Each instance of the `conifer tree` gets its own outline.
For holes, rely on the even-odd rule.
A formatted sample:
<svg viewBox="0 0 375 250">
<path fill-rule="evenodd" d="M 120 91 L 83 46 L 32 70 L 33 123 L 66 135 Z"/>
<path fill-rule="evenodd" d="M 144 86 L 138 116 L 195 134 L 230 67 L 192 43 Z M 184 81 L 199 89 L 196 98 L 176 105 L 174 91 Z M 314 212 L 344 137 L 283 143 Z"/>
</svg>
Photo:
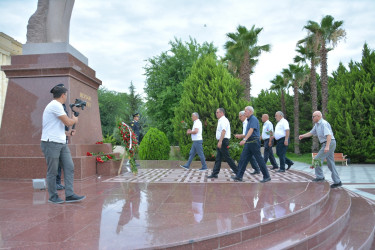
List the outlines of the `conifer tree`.
<svg viewBox="0 0 375 250">
<path fill-rule="evenodd" d="M 232 134 L 231 141 L 235 141 L 233 134 L 242 132 L 242 124 L 238 117 L 238 113 L 250 104 L 244 98 L 243 87 L 240 83 L 240 80 L 233 77 L 222 64 L 217 61 L 213 55 L 207 55 L 197 60 L 191 69 L 191 73 L 188 78 L 184 81 L 183 85 L 184 89 L 180 101 L 175 110 L 175 117 L 173 121 L 175 138 L 178 140 L 182 155 L 187 157 L 191 146 L 191 137 L 186 134 L 186 130 L 192 127 L 191 115 L 194 111 L 198 113 L 203 126 L 203 146 L 205 155 L 207 160 L 212 160 L 215 154 L 217 142 L 215 134 L 216 134 L 217 120 L 215 113 L 217 108 L 224 108 L 226 112 L 225 116 L 229 119 L 231 126 L 231 132 Z"/>
<path fill-rule="evenodd" d="M 347 70 L 341 63 L 336 71 L 332 73 L 333 77 L 329 81 L 330 98 L 328 103 L 329 113 L 327 117 L 333 129 L 334 135 L 337 141 L 337 145 L 336 152 L 340 152 L 349 157 L 352 162 L 365 162 L 366 159 L 375 159 L 375 142 L 374 144 L 375 125 L 375 53 L 368 48 L 367 44 L 365 44 L 363 50 L 361 62 L 355 62 L 351 61 Z"/>
</svg>

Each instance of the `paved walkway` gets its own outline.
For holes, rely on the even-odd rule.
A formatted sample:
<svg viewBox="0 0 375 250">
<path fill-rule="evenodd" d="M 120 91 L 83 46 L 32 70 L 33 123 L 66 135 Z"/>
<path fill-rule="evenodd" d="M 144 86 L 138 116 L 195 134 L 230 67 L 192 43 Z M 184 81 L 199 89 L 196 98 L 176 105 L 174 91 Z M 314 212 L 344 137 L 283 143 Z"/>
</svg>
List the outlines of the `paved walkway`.
<svg viewBox="0 0 375 250">
<path fill-rule="evenodd" d="M 370 199 L 375 200 L 375 196 L 374 192 L 375 186 L 375 164 L 351 164 L 347 166 L 342 166 L 339 162 L 336 167 L 344 187 L 347 189 L 363 196 Z M 295 162 L 291 169 L 298 170 L 305 172 L 311 175 L 314 175 L 314 170 L 309 168 L 308 164 L 297 162 Z M 326 165 L 324 165 L 323 170 L 326 180 L 332 182 L 331 173 Z"/>
</svg>

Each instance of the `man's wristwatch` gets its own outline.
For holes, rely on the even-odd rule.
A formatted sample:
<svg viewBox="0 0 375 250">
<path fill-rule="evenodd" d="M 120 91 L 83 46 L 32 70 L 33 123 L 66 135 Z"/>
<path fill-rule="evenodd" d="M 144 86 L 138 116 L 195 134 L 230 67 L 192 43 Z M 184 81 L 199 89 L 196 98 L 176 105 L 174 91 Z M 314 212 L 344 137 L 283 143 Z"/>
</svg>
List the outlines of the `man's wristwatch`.
<svg viewBox="0 0 375 250">
<path fill-rule="evenodd" d="M 246 141 L 246 139 L 243 139 L 243 141 Z"/>
</svg>

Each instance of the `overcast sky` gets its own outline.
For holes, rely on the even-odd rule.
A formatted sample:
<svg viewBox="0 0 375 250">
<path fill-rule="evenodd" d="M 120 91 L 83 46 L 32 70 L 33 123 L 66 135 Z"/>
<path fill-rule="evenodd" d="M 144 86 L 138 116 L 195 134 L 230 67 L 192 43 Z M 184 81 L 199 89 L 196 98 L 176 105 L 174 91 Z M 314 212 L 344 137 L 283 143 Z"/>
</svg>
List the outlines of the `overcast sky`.
<svg viewBox="0 0 375 250">
<path fill-rule="evenodd" d="M 271 52 L 262 54 L 251 78 L 252 86 L 252 96 L 256 96 L 262 90 L 270 87 L 270 81 L 293 61 L 297 41 L 306 36 L 307 32 L 303 28 L 309 19 L 318 22 L 326 15 L 332 15 L 336 21 L 343 20 L 347 36 L 328 56 L 328 74 L 336 70 L 340 61 L 346 66 L 350 60 L 360 61 L 363 45 L 366 41 L 371 49 L 375 49 L 375 0 L 249 0 L 144 0 L 75 0 L 70 26 L 70 44 L 87 57 L 89 61 L 89 66 L 95 70 L 98 78 L 103 81 L 103 86 L 111 90 L 126 92 L 132 80 L 137 92 L 143 94 L 145 78 L 144 69 L 147 59 L 158 55 L 171 47 L 167 44 L 175 37 L 187 41 L 190 35 L 200 43 L 212 41 L 218 49 L 218 56 L 224 56 L 223 44 L 227 41 L 226 33 L 234 32 L 239 24 L 245 26 L 249 29 L 254 25 L 264 29 L 259 35 L 259 45 L 271 44 Z M 29 17 L 35 12 L 38 0 L 0 0 L 0 30 L 22 43 L 26 43 L 26 29 Z"/>
</svg>

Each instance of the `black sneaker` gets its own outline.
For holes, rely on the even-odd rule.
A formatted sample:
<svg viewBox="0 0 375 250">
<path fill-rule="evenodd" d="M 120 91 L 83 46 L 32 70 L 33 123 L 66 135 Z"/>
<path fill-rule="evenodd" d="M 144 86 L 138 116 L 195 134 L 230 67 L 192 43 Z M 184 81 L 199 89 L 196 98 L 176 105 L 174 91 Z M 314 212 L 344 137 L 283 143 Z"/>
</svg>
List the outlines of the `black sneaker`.
<svg viewBox="0 0 375 250">
<path fill-rule="evenodd" d="M 324 176 L 323 178 L 315 178 L 311 180 L 314 182 L 320 182 L 325 181 L 325 180 Z"/>
<path fill-rule="evenodd" d="M 65 202 L 78 202 L 86 198 L 86 196 L 79 196 L 75 194 L 72 195 L 67 197 L 66 198 Z"/>
<path fill-rule="evenodd" d="M 336 188 L 342 186 L 342 182 L 340 181 L 339 183 L 330 185 L 331 188 Z"/>
<path fill-rule="evenodd" d="M 48 201 L 49 203 L 60 204 L 65 202 L 56 195 L 55 195 L 49 199 Z"/>
<path fill-rule="evenodd" d="M 66 188 L 64 186 L 60 184 L 56 184 L 56 189 L 59 190 L 63 190 Z"/>
<path fill-rule="evenodd" d="M 250 173 L 252 175 L 260 174 L 260 172 L 259 171 L 255 171 Z"/>
<path fill-rule="evenodd" d="M 218 176 L 216 175 L 212 175 L 212 174 L 206 177 L 209 178 L 218 178 Z"/>
</svg>

